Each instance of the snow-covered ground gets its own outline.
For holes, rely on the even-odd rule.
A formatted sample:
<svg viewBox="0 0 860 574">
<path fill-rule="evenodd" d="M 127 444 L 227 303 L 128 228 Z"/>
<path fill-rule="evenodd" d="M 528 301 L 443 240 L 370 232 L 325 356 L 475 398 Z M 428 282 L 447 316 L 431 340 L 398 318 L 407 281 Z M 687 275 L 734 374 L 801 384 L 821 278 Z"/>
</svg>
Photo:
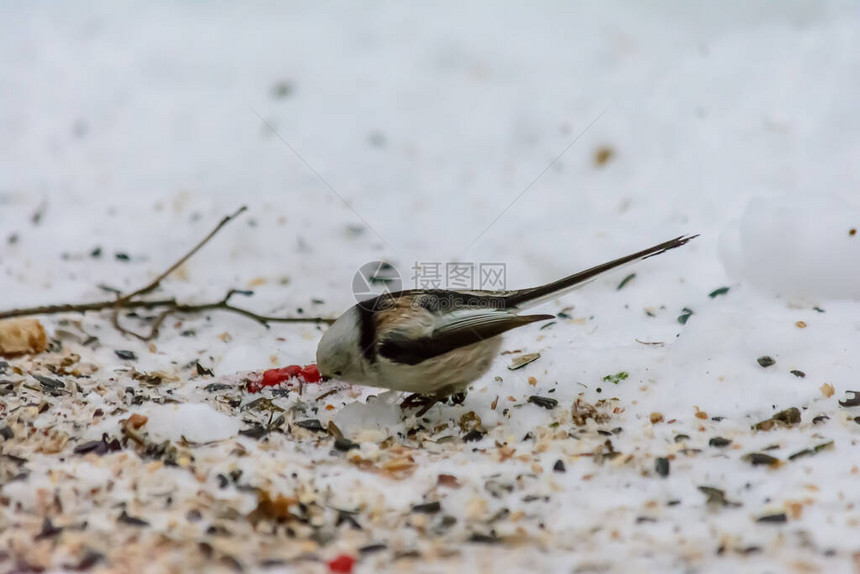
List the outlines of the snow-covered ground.
<svg viewBox="0 0 860 574">
<path fill-rule="evenodd" d="M 115 571 L 188 571 L 202 568 L 327 571 L 327 561 L 341 554 L 356 557 L 355 571 L 850 572 L 860 560 L 859 409 L 838 405 L 860 386 L 860 232 L 860 50 L 860 13 L 855 2 L 678 3 L 544 3 L 528 7 L 485 3 L 110 3 L 100 4 L 2 3 L 0 21 L 0 308 L 103 299 L 102 284 L 127 291 L 148 282 L 240 204 L 250 208 L 164 284 L 162 292 L 191 302 L 218 299 L 229 288 L 254 289 L 254 296 L 235 302 L 266 314 L 335 316 L 353 304 L 352 275 L 366 261 L 389 259 L 410 283 L 415 262 L 505 263 L 508 288 L 531 286 L 685 233 L 701 233 L 691 244 L 599 281 L 542 309 L 563 314 L 550 328 L 526 327 L 505 335 L 504 354 L 460 406 L 437 405 L 420 422 L 399 412 L 396 394 L 334 385 L 335 393 L 315 402 L 329 386 L 261 395 L 274 401 L 253 406 L 235 373 L 313 362 L 321 325 L 261 325 L 224 312 L 169 320 L 152 345 L 118 335 L 106 314 L 42 316 L 50 337 L 63 343 L 41 357 L 12 359 L 2 373 L 0 460 L 0 560 L 5 570 L 89 566 Z M 119 452 L 72 454 L 85 441 L 122 437 L 121 424 L 133 412 L 149 418 Z M 360 448 L 341 453 L 331 436 L 292 424 L 309 418 L 332 422 Z M 802 421 L 762 432 L 750 426 L 795 406 Z M 68 392 L 47 395 L 31 373 L 60 378 Z M 256 421 L 275 424 L 263 438 L 236 434 Z M 523 353 L 541 353 L 540 359 L 515 372 L 506 368 Z M 749 453 L 768 453 L 778 465 L 752 465 Z M 552 410 L 527 402 L 532 394 L 559 401 Z M 597 420 L 571 410 L 596 404 Z M 483 435 L 473 443 L 462 438 L 477 424 Z M 832 442 L 829 447 L 789 460 L 789 455 Z M 159 385 L 131 371 L 163 375 Z M 119 358 L 116 349 L 135 351 L 135 361 Z M 196 361 L 215 375 L 197 374 Z"/>
</svg>

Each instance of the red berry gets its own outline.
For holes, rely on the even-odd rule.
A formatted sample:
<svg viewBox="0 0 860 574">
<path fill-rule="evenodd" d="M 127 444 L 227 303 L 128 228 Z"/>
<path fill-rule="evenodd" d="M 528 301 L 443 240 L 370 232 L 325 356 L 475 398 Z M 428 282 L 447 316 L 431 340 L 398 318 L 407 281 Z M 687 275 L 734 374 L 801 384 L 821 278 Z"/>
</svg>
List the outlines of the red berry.
<svg viewBox="0 0 860 574">
<path fill-rule="evenodd" d="M 299 376 L 302 370 L 300 366 L 296 365 L 290 365 L 279 369 L 271 369 L 264 371 L 261 384 L 264 387 L 277 385 L 291 378 Z"/>
<path fill-rule="evenodd" d="M 332 560 L 328 562 L 328 565 L 330 572 L 347 574 L 351 573 L 355 563 L 355 559 L 351 556 L 345 554 L 341 554 Z"/>
<path fill-rule="evenodd" d="M 310 364 L 312 365 L 308 365 L 301 370 L 301 375 L 304 380 L 309 383 L 317 383 L 321 381 L 321 376 L 317 366 L 314 364 Z"/>
</svg>

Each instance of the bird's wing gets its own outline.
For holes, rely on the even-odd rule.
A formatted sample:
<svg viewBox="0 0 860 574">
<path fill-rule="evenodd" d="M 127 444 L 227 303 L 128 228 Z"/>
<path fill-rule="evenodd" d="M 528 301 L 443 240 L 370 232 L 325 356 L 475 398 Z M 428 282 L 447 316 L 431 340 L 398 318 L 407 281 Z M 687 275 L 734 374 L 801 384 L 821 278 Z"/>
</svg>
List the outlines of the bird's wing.
<svg viewBox="0 0 860 574">
<path fill-rule="evenodd" d="M 554 315 L 533 315 L 519 316 L 508 312 L 491 309 L 474 309 L 450 312 L 443 315 L 426 335 L 416 337 L 397 330 L 392 330 L 382 336 L 378 350 L 381 356 L 391 361 L 403 364 L 416 365 L 426 360 L 474 343 L 499 335 L 509 330 L 537 321 L 553 319 Z"/>
</svg>

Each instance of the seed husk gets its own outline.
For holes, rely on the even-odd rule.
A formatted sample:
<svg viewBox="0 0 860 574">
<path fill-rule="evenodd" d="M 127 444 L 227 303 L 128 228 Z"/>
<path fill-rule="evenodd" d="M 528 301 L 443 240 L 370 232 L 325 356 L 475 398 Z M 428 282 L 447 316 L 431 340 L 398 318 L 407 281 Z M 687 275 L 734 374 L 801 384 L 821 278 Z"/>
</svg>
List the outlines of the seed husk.
<svg viewBox="0 0 860 574">
<path fill-rule="evenodd" d="M 765 355 L 759 357 L 756 359 L 758 363 L 761 367 L 766 368 L 771 366 L 775 364 L 776 362 L 772 357 Z"/>
<path fill-rule="evenodd" d="M 756 452 L 747 454 L 742 457 L 742 461 L 748 462 L 754 466 L 765 465 L 772 467 L 780 466 L 781 462 L 780 459 L 764 453 Z"/>
<path fill-rule="evenodd" d="M 549 410 L 552 410 L 558 406 L 558 400 L 551 398 L 533 395 L 528 398 L 528 402 Z"/>
<path fill-rule="evenodd" d="M 541 357 L 541 353 L 527 353 L 515 358 L 512 362 L 508 367 L 509 370 L 516 370 L 520 369 L 533 362 L 537 360 Z"/>
<path fill-rule="evenodd" d="M 845 407 L 849 407 L 860 406 L 860 392 L 849 390 L 845 392 L 850 395 L 845 401 L 838 401 L 840 406 Z"/>
</svg>

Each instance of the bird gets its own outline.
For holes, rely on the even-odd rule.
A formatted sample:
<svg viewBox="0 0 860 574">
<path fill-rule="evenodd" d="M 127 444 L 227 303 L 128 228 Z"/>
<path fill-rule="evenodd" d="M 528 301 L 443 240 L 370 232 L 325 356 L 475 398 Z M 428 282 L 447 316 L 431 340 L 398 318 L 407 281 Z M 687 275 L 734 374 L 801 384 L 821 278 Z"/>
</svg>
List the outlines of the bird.
<svg viewBox="0 0 860 574">
<path fill-rule="evenodd" d="M 608 273 L 682 246 L 699 235 L 683 235 L 640 251 L 604 263 L 537 287 L 506 291 L 419 289 L 387 292 L 353 306 L 337 318 L 321 338 L 316 353 L 317 366 L 324 379 L 335 379 L 350 383 L 411 393 L 401 404 L 402 408 L 419 407 L 421 416 L 437 402 L 451 398 L 461 403 L 468 387 L 488 371 L 499 352 L 504 332 L 536 322 L 554 319 L 552 314 L 519 314 L 526 310 L 559 297 Z"/>
</svg>

